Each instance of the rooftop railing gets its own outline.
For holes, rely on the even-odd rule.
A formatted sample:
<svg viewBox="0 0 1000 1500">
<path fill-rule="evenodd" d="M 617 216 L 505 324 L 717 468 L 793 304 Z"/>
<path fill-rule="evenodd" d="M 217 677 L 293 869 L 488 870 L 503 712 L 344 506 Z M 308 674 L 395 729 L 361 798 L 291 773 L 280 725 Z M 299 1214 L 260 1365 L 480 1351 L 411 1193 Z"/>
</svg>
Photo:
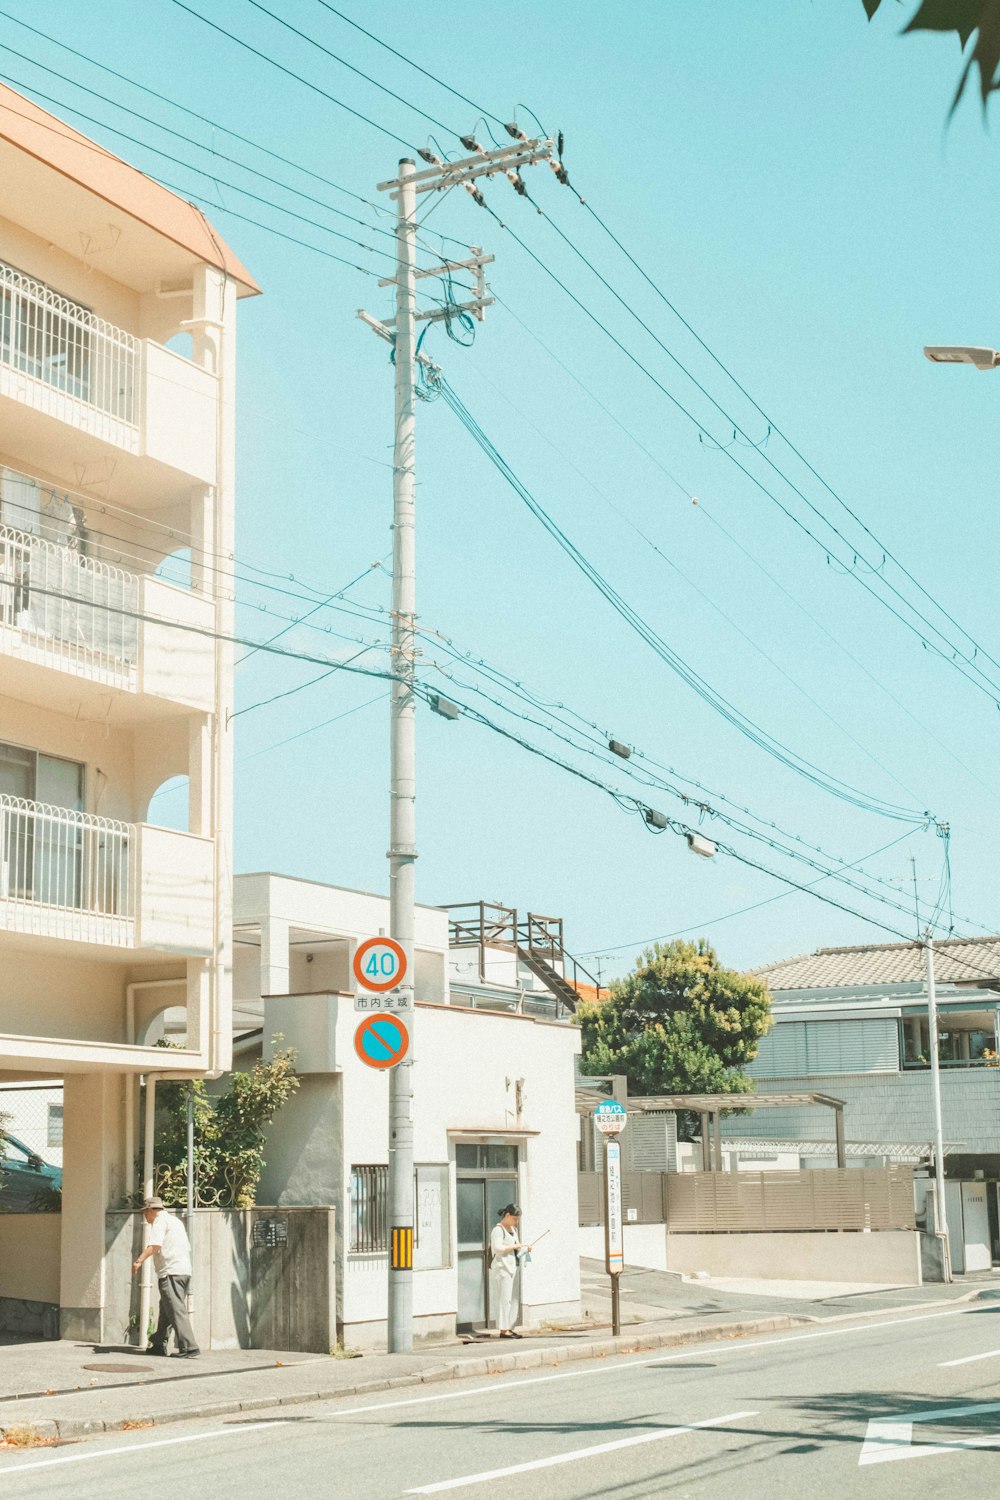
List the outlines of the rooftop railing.
<svg viewBox="0 0 1000 1500">
<path fill-rule="evenodd" d="M 139 426 L 138 407 L 140 340 L 16 269 L 0 263 L 0 364 L 25 374 L 130 426 Z"/>
</svg>

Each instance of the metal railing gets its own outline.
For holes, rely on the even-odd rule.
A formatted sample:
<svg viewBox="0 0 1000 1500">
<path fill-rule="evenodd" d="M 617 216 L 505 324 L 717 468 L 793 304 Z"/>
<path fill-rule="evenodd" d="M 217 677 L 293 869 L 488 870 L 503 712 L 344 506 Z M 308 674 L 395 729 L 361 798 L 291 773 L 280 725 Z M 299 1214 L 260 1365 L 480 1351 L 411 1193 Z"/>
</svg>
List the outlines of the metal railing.
<svg viewBox="0 0 1000 1500">
<path fill-rule="evenodd" d="M 529 912 L 523 920 L 517 910 L 498 903 L 482 901 L 454 904 L 445 908 L 449 915 L 449 947 L 453 949 L 478 948 L 480 980 L 486 982 L 486 948 L 515 952 L 522 949 L 551 965 L 562 964 L 562 977 L 575 990 L 581 984 L 592 987 L 599 999 L 603 988 L 597 978 L 564 948 L 562 919 Z"/>
<path fill-rule="evenodd" d="M 0 793 L 0 906 L 23 917 L 52 911 L 71 915 L 72 920 L 57 922 L 54 934 L 72 936 L 79 916 L 102 918 L 102 933 L 108 941 L 127 942 L 135 918 L 135 828 L 128 824 Z"/>
<path fill-rule="evenodd" d="M 128 572 L 32 534 L 0 524 L 0 627 L 14 628 L 46 657 L 105 678 L 109 675 L 124 686 L 132 685 L 138 657 L 139 578 Z"/>
<path fill-rule="evenodd" d="M 384 1164 L 352 1166 L 350 1196 L 350 1251 L 354 1253 L 386 1253 L 389 1245 L 388 1202 L 388 1166 Z"/>
<path fill-rule="evenodd" d="M 138 426 L 138 380 L 140 340 L 14 268 L 0 262 L 0 364 L 34 378 L 131 426 Z"/>
</svg>

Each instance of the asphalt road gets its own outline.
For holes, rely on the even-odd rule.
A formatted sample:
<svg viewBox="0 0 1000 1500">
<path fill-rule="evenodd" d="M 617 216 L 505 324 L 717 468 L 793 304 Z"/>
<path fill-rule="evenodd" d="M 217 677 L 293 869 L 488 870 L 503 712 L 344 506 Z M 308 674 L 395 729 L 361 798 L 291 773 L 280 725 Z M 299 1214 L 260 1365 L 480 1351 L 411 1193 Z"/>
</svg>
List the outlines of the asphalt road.
<svg viewBox="0 0 1000 1500">
<path fill-rule="evenodd" d="M 802 1500 L 803 1495 L 994 1497 L 1000 1486 L 1000 1301 L 872 1316 L 864 1321 L 698 1346 L 677 1353 L 641 1355 L 373 1397 L 277 1409 L 271 1413 L 130 1433 L 73 1445 L 0 1455 L 0 1492 L 5 1497 L 125 1499 L 166 1484 L 222 1500 L 245 1500 L 246 1495 L 322 1495 L 325 1500 L 401 1500 L 405 1496 L 516 1494 L 519 1500 L 642 1500 L 662 1495 L 737 1500 L 749 1487 L 773 1500 Z"/>
</svg>

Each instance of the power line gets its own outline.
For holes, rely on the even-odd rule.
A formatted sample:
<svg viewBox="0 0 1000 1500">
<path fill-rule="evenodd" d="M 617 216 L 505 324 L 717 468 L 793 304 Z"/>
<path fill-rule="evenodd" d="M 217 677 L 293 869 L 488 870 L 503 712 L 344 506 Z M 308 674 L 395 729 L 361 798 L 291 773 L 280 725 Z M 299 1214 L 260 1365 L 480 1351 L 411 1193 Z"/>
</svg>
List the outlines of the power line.
<svg viewBox="0 0 1000 1500">
<path fill-rule="evenodd" d="M 779 435 L 791 451 L 883 553 L 946 619 L 999 669 L 1000 663 L 980 646 L 968 630 L 960 624 L 878 537 L 830 484 L 739 380 L 723 360 L 719 357 L 600 216 L 589 201 L 580 199 L 586 210 L 656 294 L 715 363 L 727 376 L 773 431 Z"/>
<path fill-rule="evenodd" d="M 435 384 L 455 415 L 531 512 L 572 561 L 630 626 L 697 695 L 746 737 L 780 762 L 833 795 L 865 810 L 889 817 L 920 823 L 927 821 L 929 815 L 873 798 L 826 772 L 780 742 L 738 710 L 717 692 L 666 643 L 608 582 L 553 520 L 512 470 L 446 380 L 438 374 Z"/>
<path fill-rule="evenodd" d="M 762 493 L 830 559 L 831 549 L 727 447 L 719 443 L 704 425 L 565 283 L 484 200 L 484 207 L 529 257 L 651 382 L 691 424 L 711 442 Z M 857 583 L 919 639 L 926 648 L 950 665 L 1000 708 L 1000 690 L 971 659 L 960 653 L 956 653 L 984 681 L 977 681 L 956 659 L 924 636 L 918 628 L 850 566 L 837 559 Z M 891 585 L 883 579 L 889 589 L 899 597 L 905 606 L 944 640 L 942 633 Z M 779 469 L 781 476 L 798 494 L 802 494 Z M 816 510 L 806 496 L 801 496 L 810 509 Z M 836 530 L 828 520 L 817 512 L 825 524 Z M 953 643 L 945 641 L 949 650 L 954 650 Z"/>
<path fill-rule="evenodd" d="M 420 108 L 411 101 L 398 94 L 326 47 L 315 38 L 304 32 L 270 10 L 257 0 L 247 0 L 250 5 L 352 72 L 400 103 L 409 108 L 433 125 L 449 134 L 457 134 L 446 125 Z"/>
<path fill-rule="evenodd" d="M 356 110 L 324 89 L 291 69 L 203 15 L 181 0 L 171 0 L 177 7 L 268 64 L 327 100 L 398 144 L 410 150 L 416 149 L 410 142 Z"/>
<path fill-rule="evenodd" d="M 628 950 L 641 949 L 698 931 L 752 912 L 779 901 L 787 899 L 796 892 L 786 890 L 724 914 L 654 937 L 579 952 L 578 957 L 583 958 L 610 955 Z M 917 830 L 909 830 L 898 838 L 854 862 L 854 868 L 891 849 L 912 836 Z M 808 883 L 810 890 L 828 877 L 820 876 L 816 881 Z"/>
<path fill-rule="evenodd" d="M 93 116 L 73 105 L 68 104 L 3 72 L 0 77 L 19 88 L 24 89 L 60 109 L 67 110 L 89 123 L 111 131 L 121 138 L 164 159 L 208 178 L 219 188 L 227 188 L 300 222 L 364 250 L 369 253 L 394 261 L 393 253 L 365 243 L 351 236 L 262 196 L 243 186 L 218 176 L 216 172 L 205 169 L 163 150 L 147 141 L 133 135 L 106 121 Z M 265 179 L 299 196 L 304 197 L 326 209 L 330 206 L 266 175 Z M 373 229 L 373 233 L 386 234 L 383 230 Z M 260 177 L 266 174 L 255 173 Z M 252 168 L 245 169 L 254 172 Z"/>
<path fill-rule="evenodd" d="M 326 0 L 317 0 L 324 8 L 387 51 L 460 100 L 488 119 L 504 128 L 505 123 L 485 109 L 424 68 L 336 8 Z"/>
</svg>

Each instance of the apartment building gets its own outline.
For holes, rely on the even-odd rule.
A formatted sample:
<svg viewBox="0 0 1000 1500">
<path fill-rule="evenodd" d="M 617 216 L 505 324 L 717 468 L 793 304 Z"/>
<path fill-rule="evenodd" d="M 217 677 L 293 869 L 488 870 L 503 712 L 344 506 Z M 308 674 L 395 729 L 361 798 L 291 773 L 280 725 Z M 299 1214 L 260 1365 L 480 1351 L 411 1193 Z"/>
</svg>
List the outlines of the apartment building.
<svg viewBox="0 0 1000 1500">
<path fill-rule="evenodd" d="M 5 1302 L 18 1302 L 22 1324 L 33 1303 L 59 1303 L 62 1336 L 101 1339 L 105 1213 L 135 1188 L 137 1075 L 188 1077 L 227 1068 L 231 1055 L 231 832 L 232 576 L 234 492 L 234 380 L 237 303 L 260 288 L 198 210 L 10 89 L 0 86 L 0 1081 L 63 1081 L 63 1210 L 57 1252 L 49 1240 L 59 1229 L 0 1213 L 0 1328 Z M 187 787 L 187 813 L 167 828 L 158 820 L 157 790 L 178 783 Z M 155 1048 L 168 1015 L 175 1046 Z M 23 1236 L 47 1235 L 44 1255 Z"/>
</svg>

